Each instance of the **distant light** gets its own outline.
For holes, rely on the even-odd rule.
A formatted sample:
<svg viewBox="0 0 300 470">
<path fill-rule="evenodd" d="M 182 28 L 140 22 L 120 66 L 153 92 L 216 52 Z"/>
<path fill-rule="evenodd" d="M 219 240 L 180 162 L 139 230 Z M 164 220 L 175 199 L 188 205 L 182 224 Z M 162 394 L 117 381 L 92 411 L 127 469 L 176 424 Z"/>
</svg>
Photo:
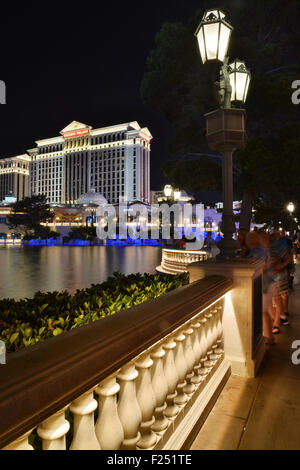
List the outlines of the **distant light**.
<svg viewBox="0 0 300 470">
<path fill-rule="evenodd" d="M 173 190 L 172 186 L 168 185 L 167 184 L 164 188 L 164 193 L 165 197 L 171 197 L 173 192 Z"/>
<path fill-rule="evenodd" d="M 181 197 L 181 191 L 179 189 L 175 189 L 174 192 L 174 198 L 175 200 L 179 200 Z"/>
</svg>

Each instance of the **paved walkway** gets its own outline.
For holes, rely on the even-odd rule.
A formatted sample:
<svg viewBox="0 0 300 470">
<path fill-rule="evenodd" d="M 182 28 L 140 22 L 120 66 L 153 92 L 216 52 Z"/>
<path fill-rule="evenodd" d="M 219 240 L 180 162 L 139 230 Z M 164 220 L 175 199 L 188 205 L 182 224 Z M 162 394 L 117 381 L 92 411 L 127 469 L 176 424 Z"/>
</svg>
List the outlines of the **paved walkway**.
<svg viewBox="0 0 300 470">
<path fill-rule="evenodd" d="M 300 366 L 293 365 L 291 358 L 294 351 L 291 346 L 295 340 L 300 340 L 300 264 L 298 264 L 295 280 L 295 290 L 290 299 L 290 325 L 281 328 L 281 334 L 275 337 L 277 344 L 269 347 L 264 365 L 258 377 L 254 379 L 248 379 L 232 376 L 227 383 L 217 402 L 193 444 L 190 450 L 300 450 Z"/>
</svg>

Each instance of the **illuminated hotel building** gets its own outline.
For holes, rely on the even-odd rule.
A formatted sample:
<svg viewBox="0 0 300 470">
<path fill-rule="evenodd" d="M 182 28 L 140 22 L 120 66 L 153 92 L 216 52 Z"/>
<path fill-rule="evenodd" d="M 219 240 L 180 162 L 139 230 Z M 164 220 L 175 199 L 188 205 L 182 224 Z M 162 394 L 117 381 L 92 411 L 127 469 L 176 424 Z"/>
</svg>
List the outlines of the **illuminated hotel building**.
<svg viewBox="0 0 300 470">
<path fill-rule="evenodd" d="M 37 141 L 37 147 L 28 151 L 31 160 L 30 165 L 30 194 L 45 194 L 51 204 L 73 204 L 83 194 L 93 189 L 102 194 L 111 203 L 118 203 L 120 197 L 129 201 L 139 200 L 150 204 L 150 144 L 153 137 L 147 128 L 141 128 L 137 122 L 132 122 L 103 128 L 95 129 L 87 125 L 74 121 L 60 132 L 61 136 Z"/>
<path fill-rule="evenodd" d="M 9 193 L 13 193 L 17 200 L 21 200 L 29 195 L 29 171 L 30 157 L 26 154 L 9 158 L 5 158 L 0 160 L 0 202 L 4 200 Z"/>
</svg>

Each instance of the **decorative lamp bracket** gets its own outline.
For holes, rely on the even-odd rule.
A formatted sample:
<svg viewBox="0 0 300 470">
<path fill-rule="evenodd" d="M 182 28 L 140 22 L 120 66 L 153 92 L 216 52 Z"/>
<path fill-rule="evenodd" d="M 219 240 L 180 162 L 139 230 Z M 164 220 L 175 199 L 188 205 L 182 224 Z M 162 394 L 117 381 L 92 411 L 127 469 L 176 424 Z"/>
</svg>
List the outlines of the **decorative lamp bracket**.
<svg viewBox="0 0 300 470">
<path fill-rule="evenodd" d="M 220 103 L 222 108 L 229 109 L 231 108 L 231 103 L 232 87 L 230 82 L 230 78 L 228 69 L 229 67 L 228 63 L 229 61 L 229 57 L 226 57 L 220 71 L 219 93 L 220 97 Z"/>
</svg>

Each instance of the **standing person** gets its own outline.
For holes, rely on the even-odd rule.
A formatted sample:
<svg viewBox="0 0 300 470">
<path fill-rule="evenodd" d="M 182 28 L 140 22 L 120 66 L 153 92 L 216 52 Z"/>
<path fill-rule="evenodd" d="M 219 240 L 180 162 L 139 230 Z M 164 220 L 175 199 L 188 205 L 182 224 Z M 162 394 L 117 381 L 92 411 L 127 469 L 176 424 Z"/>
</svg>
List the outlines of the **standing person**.
<svg viewBox="0 0 300 470">
<path fill-rule="evenodd" d="M 269 236 L 266 232 L 262 233 L 253 232 L 247 234 L 246 239 L 247 248 L 249 249 L 248 257 L 264 260 L 263 277 L 263 312 L 262 316 L 263 322 L 263 334 L 266 344 L 276 344 L 272 334 L 273 323 L 275 315 L 274 309 L 272 305 L 272 298 L 276 292 L 276 287 L 270 271 L 270 262 L 269 249 L 270 243 Z"/>
<path fill-rule="evenodd" d="M 288 316 L 288 275 L 286 267 L 291 261 L 291 257 L 288 245 L 285 239 L 281 237 L 281 233 L 276 226 L 271 236 L 270 252 L 271 260 L 271 266 L 275 280 L 277 281 L 278 289 L 277 293 L 274 297 L 274 303 L 276 308 L 276 312 L 273 329 L 273 334 L 279 334 L 281 325 L 289 325 Z"/>
</svg>

